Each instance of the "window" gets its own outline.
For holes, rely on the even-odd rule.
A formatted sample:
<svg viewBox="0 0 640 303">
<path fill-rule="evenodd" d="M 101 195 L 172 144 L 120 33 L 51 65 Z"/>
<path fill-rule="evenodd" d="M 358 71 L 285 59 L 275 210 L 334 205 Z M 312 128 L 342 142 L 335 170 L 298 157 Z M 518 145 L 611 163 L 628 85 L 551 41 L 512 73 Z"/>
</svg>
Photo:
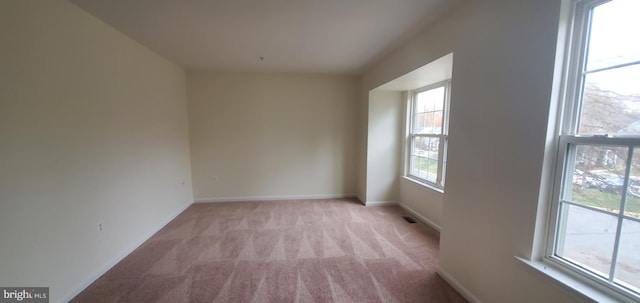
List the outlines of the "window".
<svg viewBox="0 0 640 303">
<path fill-rule="evenodd" d="M 558 138 L 557 164 L 552 207 L 552 215 L 547 260 L 558 265 L 608 291 L 622 294 L 631 300 L 638 300 L 640 296 L 640 84 L 640 17 L 640 0 L 617 0 L 609 1 L 579 0 L 574 2 L 572 38 L 568 54 L 560 132 Z"/>
<path fill-rule="evenodd" d="M 417 181 L 439 189 L 443 189 L 446 160 L 447 132 L 448 118 L 448 105 L 450 85 L 450 81 L 445 81 L 409 92 L 410 97 L 408 109 L 408 114 L 410 122 L 408 126 L 406 176 Z"/>
</svg>

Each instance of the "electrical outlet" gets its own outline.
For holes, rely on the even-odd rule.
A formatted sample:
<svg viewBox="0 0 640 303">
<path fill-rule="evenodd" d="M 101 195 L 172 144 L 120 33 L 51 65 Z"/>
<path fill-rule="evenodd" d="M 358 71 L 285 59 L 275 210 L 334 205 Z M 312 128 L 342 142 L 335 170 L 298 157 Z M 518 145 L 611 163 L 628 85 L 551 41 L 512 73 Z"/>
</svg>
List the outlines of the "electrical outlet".
<svg viewBox="0 0 640 303">
<path fill-rule="evenodd" d="M 104 223 L 102 221 L 98 221 L 97 226 L 97 231 L 99 232 L 103 232 L 104 230 Z"/>
<path fill-rule="evenodd" d="M 213 183 L 217 183 L 218 179 L 218 177 L 217 176 L 213 176 L 212 181 L 213 179 Z"/>
<path fill-rule="evenodd" d="M 181 180 L 181 185 L 184 186 L 185 186 L 185 181 L 183 180 Z"/>
</svg>

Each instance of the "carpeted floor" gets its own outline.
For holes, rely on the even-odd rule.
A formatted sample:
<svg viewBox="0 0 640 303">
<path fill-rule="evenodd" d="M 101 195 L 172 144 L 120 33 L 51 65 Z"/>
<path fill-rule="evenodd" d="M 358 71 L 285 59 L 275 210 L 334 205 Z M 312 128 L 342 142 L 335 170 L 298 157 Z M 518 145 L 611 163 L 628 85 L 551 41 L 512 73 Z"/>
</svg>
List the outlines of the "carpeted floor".
<svg viewBox="0 0 640 303">
<path fill-rule="evenodd" d="M 339 199 L 335 200 L 314 200 L 194 204 L 146 242 L 78 295 L 72 302 L 466 302 L 457 292 L 436 274 L 438 246 L 438 234 L 422 223 L 409 224 L 401 217 L 407 214 L 399 207 L 366 207 L 354 200 Z"/>
</svg>

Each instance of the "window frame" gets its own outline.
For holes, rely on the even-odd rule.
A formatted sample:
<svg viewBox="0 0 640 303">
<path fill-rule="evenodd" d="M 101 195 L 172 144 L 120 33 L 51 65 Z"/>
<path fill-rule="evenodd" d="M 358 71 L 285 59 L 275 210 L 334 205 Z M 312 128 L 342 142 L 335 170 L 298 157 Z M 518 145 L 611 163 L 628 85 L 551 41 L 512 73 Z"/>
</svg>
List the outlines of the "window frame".
<svg viewBox="0 0 640 303">
<path fill-rule="evenodd" d="M 640 136 L 636 135 L 618 134 L 611 136 L 604 134 L 582 134 L 578 133 L 584 89 L 592 9 L 612 0 L 572 0 L 571 7 L 565 57 L 565 65 L 563 69 L 562 86 L 558 116 L 558 131 L 555 139 L 557 150 L 554 158 L 555 162 L 551 177 L 553 183 L 546 240 L 546 247 L 543 260 L 547 263 L 556 267 L 603 292 L 620 299 L 634 301 L 640 299 L 640 293 L 613 282 L 614 275 L 607 278 L 602 277 L 577 264 L 556 255 L 558 244 L 561 240 L 562 209 L 561 204 L 572 205 L 571 201 L 562 200 L 566 191 L 571 191 L 575 152 L 576 146 L 583 145 L 627 147 L 628 151 L 623 186 L 626 190 L 621 195 L 621 205 L 617 215 L 608 213 L 617 217 L 617 223 L 610 275 L 615 272 L 615 264 L 621 234 L 622 220 L 629 219 L 640 223 L 640 218 L 628 216 L 624 212 L 630 179 L 630 173 L 632 157 L 635 147 L 640 148 Z M 595 212 L 600 210 L 586 206 L 578 205 Z"/>
<path fill-rule="evenodd" d="M 450 104 L 451 79 L 442 81 L 418 88 L 407 92 L 407 121 L 405 149 L 404 177 L 409 179 L 417 183 L 440 192 L 444 192 L 447 153 Z M 430 90 L 436 89 L 441 87 L 444 88 L 444 93 L 442 123 L 442 129 L 441 134 L 418 134 L 414 132 L 415 120 L 415 104 L 417 101 L 417 95 Z M 438 165 L 435 182 L 422 178 L 411 173 L 412 169 L 412 152 L 413 140 L 418 137 L 429 138 L 439 138 L 438 155 Z"/>
</svg>

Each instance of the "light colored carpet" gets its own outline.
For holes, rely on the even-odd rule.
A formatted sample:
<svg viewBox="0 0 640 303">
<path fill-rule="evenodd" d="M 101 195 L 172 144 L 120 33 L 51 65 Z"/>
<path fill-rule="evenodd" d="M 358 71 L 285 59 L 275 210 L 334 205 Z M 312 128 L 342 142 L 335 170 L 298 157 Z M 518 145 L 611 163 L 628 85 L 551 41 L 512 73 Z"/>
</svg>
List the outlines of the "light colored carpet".
<svg viewBox="0 0 640 303">
<path fill-rule="evenodd" d="M 438 245 L 437 233 L 422 223 L 409 224 L 401 217 L 407 213 L 397 207 L 366 207 L 354 200 L 339 199 L 335 200 L 312 200 L 194 204 L 72 300 L 72 302 L 467 302 L 436 274 Z"/>
</svg>

